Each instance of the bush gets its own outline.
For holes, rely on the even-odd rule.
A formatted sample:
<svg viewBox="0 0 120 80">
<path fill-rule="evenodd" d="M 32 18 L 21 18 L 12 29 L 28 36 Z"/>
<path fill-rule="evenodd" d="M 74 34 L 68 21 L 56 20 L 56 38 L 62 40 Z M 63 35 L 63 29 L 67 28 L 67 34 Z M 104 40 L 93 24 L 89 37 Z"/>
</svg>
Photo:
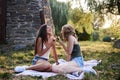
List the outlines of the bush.
<svg viewBox="0 0 120 80">
<path fill-rule="evenodd" d="M 104 42 L 111 42 L 111 37 L 107 36 L 106 35 L 103 39 Z"/>
<path fill-rule="evenodd" d="M 99 39 L 99 33 L 97 32 L 93 32 L 92 36 L 93 40 L 94 41 L 100 40 Z"/>
<path fill-rule="evenodd" d="M 86 33 L 85 29 L 83 33 L 78 33 L 80 32 L 76 31 L 77 37 L 78 35 L 78 40 L 81 41 L 91 40 L 90 39 L 90 35 Z"/>
<path fill-rule="evenodd" d="M 116 48 L 120 49 L 120 39 L 119 39 L 115 41 L 113 45 L 114 48 Z"/>
</svg>

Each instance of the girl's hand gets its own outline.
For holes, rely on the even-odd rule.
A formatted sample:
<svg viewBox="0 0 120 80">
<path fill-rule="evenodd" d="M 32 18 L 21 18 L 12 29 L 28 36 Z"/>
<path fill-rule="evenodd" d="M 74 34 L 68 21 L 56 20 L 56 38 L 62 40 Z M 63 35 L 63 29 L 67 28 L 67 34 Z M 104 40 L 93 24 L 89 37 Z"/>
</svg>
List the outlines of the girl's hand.
<svg viewBox="0 0 120 80">
<path fill-rule="evenodd" d="M 55 38 L 58 42 L 60 39 L 60 37 L 56 35 L 54 35 Z"/>
<path fill-rule="evenodd" d="M 59 65 L 59 62 L 56 62 L 56 65 Z"/>
<path fill-rule="evenodd" d="M 52 46 L 54 46 L 56 41 L 56 38 L 53 36 L 52 35 L 49 41 L 49 44 Z"/>
<path fill-rule="evenodd" d="M 58 35 L 56 39 L 58 40 L 56 41 L 61 41 L 61 39 Z"/>
</svg>

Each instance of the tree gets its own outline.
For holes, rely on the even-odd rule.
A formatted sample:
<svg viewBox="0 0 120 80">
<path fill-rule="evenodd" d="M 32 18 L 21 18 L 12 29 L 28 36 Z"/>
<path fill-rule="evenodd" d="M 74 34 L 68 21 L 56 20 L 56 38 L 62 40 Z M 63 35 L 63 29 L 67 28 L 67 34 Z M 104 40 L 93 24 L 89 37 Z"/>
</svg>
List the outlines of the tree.
<svg viewBox="0 0 120 80">
<path fill-rule="evenodd" d="M 79 33 L 83 33 L 84 32 L 83 30 L 84 28 L 87 34 L 91 34 L 93 31 L 93 24 L 94 18 L 93 14 L 89 12 L 90 13 L 85 13 L 80 10 L 79 8 L 74 8 L 76 9 L 70 10 L 72 11 L 68 13 L 70 13 L 70 19 L 69 23 L 73 24 L 77 32 L 78 30 Z"/>
<path fill-rule="evenodd" d="M 109 12 L 113 14 L 120 14 L 120 0 L 103 0 L 102 2 L 99 0 L 86 0 L 87 4 L 88 2 L 88 6 L 89 6 L 91 11 L 94 10 L 99 12 L 100 13 L 105 13 Z"/>
<path fill-rule="evenodd" d="M 69 8 L 69 3 L 58 2 L 55 0 L 50 0 L 50 4 L 52 12 L 53 21 L 55 26 L 55 31 L 57 35 L 60 35 L 60 31 L 62 26 L 67 23 L 68 20 L 67 19 L 68 16 L 67 16 Z"/>
<path fill-rule="evenodd" d="M 110 28 L 103 29 L 102 28 L 100 32 L 103 32 L 99 34 L 103 34 L 102 35 L 101 37 L 108 36 L 114 39 L 119 39 L 120 37 L 120 19 L 117 21 L 113 22 L 111 26 L 110 27 Z"/>
<path fill-rule="evenodd" d="M 68 23 L 72 24 L 74 27 L 77 33 L 79 41 L 80 40 L 90 40 L 90 35 L 91 35 L 93 31 L 93 27 L 94 17 L 92 13 L 90 12 L 86 13 L 81 10 L 82 9 L 76 8 L 74 9 L 69 11 L 69 19 Z"/>
<path fill-rule="evenodd" d="M 113 22 L 113 23 L 110 28 L 109 31 L 109 35 L 112 37 L 116 38 L 120 38 L 120 18 L 117 22 Z"/>
</svg>

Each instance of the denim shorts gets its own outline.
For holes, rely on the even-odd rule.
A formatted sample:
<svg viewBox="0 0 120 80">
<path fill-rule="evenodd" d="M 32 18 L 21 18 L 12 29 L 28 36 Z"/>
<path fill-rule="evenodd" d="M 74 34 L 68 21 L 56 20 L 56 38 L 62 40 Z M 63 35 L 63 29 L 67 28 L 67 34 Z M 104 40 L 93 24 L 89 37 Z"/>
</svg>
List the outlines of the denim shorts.
<svg viewBox="0 0 120 80">
<path fill-rule="evenodd" d="M 37 61 L 41 59 L 44 60 L 48 61 L 48 59 L 38 56 L 35 56 L 32 61 L 32 65 L 35 65 Z"/>
<path fill-rule="evenodd" d="M 81 67 L 85 66 L 84 65 L 83 57 L 75 57 L 77 58 L 73 58 L 72 61 L 74 61 Z"/>
</svg>

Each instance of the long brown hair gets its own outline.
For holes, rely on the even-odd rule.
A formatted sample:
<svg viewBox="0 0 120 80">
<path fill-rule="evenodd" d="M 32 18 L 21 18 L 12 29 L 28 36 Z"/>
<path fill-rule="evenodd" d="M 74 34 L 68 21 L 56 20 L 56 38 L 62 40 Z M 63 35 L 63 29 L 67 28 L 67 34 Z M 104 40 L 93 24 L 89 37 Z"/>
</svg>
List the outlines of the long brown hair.
<svg viewBox="0 0 120 80">
<path fill-rule="evenodd" d="M 70 35 L 72 35 L 77 38 L 74 28 L 70 25 L 68 24 L 64 25 L 63 24 L 62 28 L 64 35 L 63 35 L 65 40 L 68 41 L 69 34 Z"/>
<path fill-rule="evenodd" d="M 47 42 L 48 41 L 47 34 L 47 26 L 48 25 L 45 24 L 41 25 L 38 31 L 38 34 L 36 38 L 35 47 L 35 55 L 37 52 L 37 46 L 38 38 L 40 37 L 42 41 L 42 50 L 43 48 L 43 43 Z"/>
</svg>

